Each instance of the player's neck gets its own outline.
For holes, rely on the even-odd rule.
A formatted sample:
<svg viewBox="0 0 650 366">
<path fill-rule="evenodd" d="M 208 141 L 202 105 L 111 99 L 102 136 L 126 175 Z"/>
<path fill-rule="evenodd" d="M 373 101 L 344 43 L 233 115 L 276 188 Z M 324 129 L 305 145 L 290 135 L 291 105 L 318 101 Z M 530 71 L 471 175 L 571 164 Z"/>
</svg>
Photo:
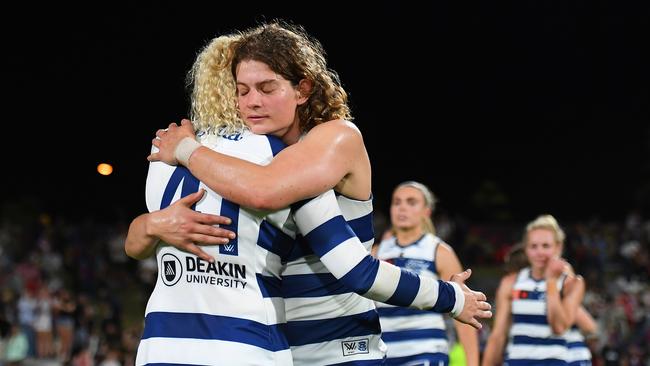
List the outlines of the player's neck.
<svg viewBox="0 0 650 366">
<path fill-rule="evenodd" d="M 410 229 L 400 230 L 396 231 L 396 240 L 398 245 L 403 246 L 407 246 L 415 242 L 422 237 L 424 233 L 420 228 L 412 228 Z"/>
</svg>

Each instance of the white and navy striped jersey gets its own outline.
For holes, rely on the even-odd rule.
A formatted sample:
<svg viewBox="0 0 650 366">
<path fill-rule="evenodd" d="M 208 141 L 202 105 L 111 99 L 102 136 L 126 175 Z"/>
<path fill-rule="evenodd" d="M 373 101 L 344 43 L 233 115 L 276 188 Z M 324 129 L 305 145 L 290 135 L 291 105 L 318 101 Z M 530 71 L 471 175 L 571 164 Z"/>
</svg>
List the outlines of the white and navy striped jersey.
<svg viewBox="0 0 650 366">
<path fill-rule="evenodd" d="M 587 346 L 584 337 L 576 325 L 573 325 L 567 332 L 565 335 L 567 343 L 568 353 L 568 357 L 567 359 L 569 366 L 592 366 L 592 361 L 591 352 Z"/>
<path fill-rule="evenodd" d="M 387 357 L 387 365 L 423 364 L 430 365 L 447 365 L 449 361 L 449 346 L 443 314 L 433 312 L 394 306 L 377 302 L 377 308 L 379 313 L 382 332 L 382 338 L 388 346 Z M 436 251 L 441 239 L 431 233 L 426 233 L 415 242 L 402 246 L 398 244 L 395 237 L 388 238 L 380 243 L 377 250 L 377 258 L 418 274 L 435 279 L 439 278 L 436 266 Z"/>
<path fill-rule="evenodd" d="M 185 167 L 168 165 L 161 162 L 154 162 L 150 164 L 146 187 L 146 202 L 150 211 L 164 208 L 180 198 L 204 188 L 207 195 L 194 207 L 198 211 L 226 216 L 232 219 L 231 225 L 223 226 L 237 233 L 237 237 L 226 245 L 201 247 L 215 258 L 215 263 L 206 262 L 193 255 L 161 242 L 156 253 L 159 272 L 157 282 L 146 307 L 144 331 L 137 352 L 136 365 L 292 365 L 292 360 L 289 346 L 282 328 L 285 322 L 284 302 L 279 293 L 280 273 L 282 267 L 279 244 L 272 239 L 281 233 L 290 217 L 290 210 L 286 209 L 271 213 L 264 213 L 244 208 L 219 196 L 194 177 Z M 245 133 L 226 136 L 206 134 L 198 136 L 201 143 L 220 152 L 260 164 L 267 164 L 283 145 L 279 139 Z"/>
<path fill-rule="evenodd" d="M 464 297 L 458 285 L 417 276 L 371 257 L 368 252 L 373 238 L 371 201 L 355 201 L 342 196 L 336 197 L 332 191 L 294 205 L 292 215 L 285 209 L 269 215 L 240 207 L 218 196 L 193 177 L 186 169 L 169 167 L 163 164 L 151 169 L 148 179 L 156 189 L 148 190 L 147 201 L 151 210 L 165 207 L 176 199 L 198 190 L 200 186 L 209 191 L 208 198 L 198 204 L 196 210 L 220 214 L 234 219 L 230 229 L 238 233 L 238 239 L 226 245 L 212 248 L 212 253 L 220 264 L 213 266 L 198 260 L 193 255 L 185 254 L 186 268 L 166 255 L 168 251 L 180 257 L 183 253 L 169 246 L 162 246 L 157 253 L 161 275 L 148 305 L 143 338 L 138 353 L 138 365 L 150 363 L 209 364 L 209 358 L 230 364 L 245 364 L 245 360 L 258 365 L 278 363 L 289 365 L 286 360 L 286 342 L 278 328 L 285 318 L 278 312 L 284 305 L 279 297 L 286 297 L 287 333 L 296 364 L 323 365 L 348 363 L 367 364 L 382 362 L 384 349 L 379 337 L 380 327 L 373 303 L 357 294 L 397 305 L 457 313 L 463 309 Z M 183 277 L 176 278 L 177 268 L 228 276 L 233 273 L 255 279 L 240 287 L 244 295 L 219 294 L 217 303 L 202 300 L 207 295 L 196 285 L 179 297 L 175 286 Z M 246 133 L 235 138 L 218 138 L 219 144 L 209 143 L 204 137 L 201 142 L 221 152 L 263 164 L 270 159 L 270 152 L 280 150 L 275 139 L 256 141 L 267 152 L 266 159 L 255 159 L 256 154 L 243 148 L 242 142 L 267 138 Z M 214 311 L 228 313 L 233 322 L 235 337 L 223 327 L 216 331 L 201 322 L 200 333 L 179 331 L 189 318 L 198 318 L 205 323 L 204 311 L 210 314 Z M 183 358 L 173 345 L 180 340 L 203 352 L 202 358 Z M 184 279 L 191 285 L 207 281 L 218 286 L 227 279 L 188 276 Z M 214 348 L 212 343 L 238 349 L 225 354 Z M 189 299 L 203 306 L 180 307 Z M 282 271 L 282 281 L 278 279 L 281 263 L 286 265 Z M 304 236 L 295 237 L 296 225 Z M 163 188 L 158 181 L 169 182 Z M 362 245 L 355 233 L 367 244 Z M 179 312 L 184 318 L 176 319 Z"/>
<path fill-rule="evenodd" d="M 296 365 L 331 365 L 352 362 L 356 365 L 377 364 L 383 361 L 386 347 L 380 339 L 381 331 L 373 301 L 360 296 L 336 279 L 347 275 L 353 281 L 373 274 L 353 272 L 345 274 L 345 270 L 354 267 L 367 256 L 374 237 L 372 222 L 372 201 L 356 201 L 341 195 L 335 196 L 331 190 L 329 196 L 298 208 L 296 215 L 297 222 L 306 236 L 299 239 L 283 273 L 283 294 L 285 298 L 287 315 L 287 333 Z M 304 210 L 318 205 L 325 214 L 340 208 L 343 214 L 338 212 L 324 225 L 300 222 L 300 216 Z M 331 226 L 347 223 L 353 231 L 333 242 L 325 237 L 332 233 Z M 355 235 L 363 243 L 344 242 Z M 323 243 L 316 247 L 310 246 L 308 240 Z M 332 202 L 339 205 L 332 208 Z M 332 272 L 339 272 L 336 277 Z"/>
<path fill-rule="evenodd" d="M 458 313 L 463 308 L 464 298 L 458 285 L 415 274 L 372 257 L 369 252 L 374 236 L 372 224 L 372 200 L 361 201 L 348 198 L 329 191 L 314 199 L 294 205 L 296 222 L 304 238 L 299 238 L 283 272 L 283 293 L 286 304 L 288 337 L 296 365 L 382 365 L 386 348 L 380 337 L 381 329 L 374 303 L 368 299 L 433 311 Z M 306 212 L 320 212 L 320 217 Z M 339 230 L 340 226 L 348 226 L 348 230 Z"/>
<path fill-rule="evenodd" d="M 537 280 L 532 278 L 529 267 L 521 270 L 518 274 L 512 290 L 512 323 L 509 336 L 509 343 L 506 350 L 506 359 L 505 363 L 509 366 L 554 365 L 566 365 L 567 351 L 566 340 L 563 335 L 554 335 L 547 319 L 546 292 L 546 283 L 545 279 Z M 557 287 L 561 291 L 566 276 L 562 275 L 558 280 Z"/>
</svg>

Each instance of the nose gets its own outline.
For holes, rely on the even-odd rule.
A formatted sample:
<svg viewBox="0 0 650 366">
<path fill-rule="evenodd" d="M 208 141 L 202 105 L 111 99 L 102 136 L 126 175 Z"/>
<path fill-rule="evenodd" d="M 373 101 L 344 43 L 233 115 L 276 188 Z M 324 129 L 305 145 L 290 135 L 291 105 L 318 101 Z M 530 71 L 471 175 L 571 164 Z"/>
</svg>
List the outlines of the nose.
<svg viewBox="0 0 650 366">
<path fill-rule="evenodd" d="M 260 106 L 261 104 L 261 95 L 257 90 L 253 89 L 252 88 L 243 98 L 243 103 L 239 103 L 241 104 L 248 108 L 255 108 Z"/>
</svg>

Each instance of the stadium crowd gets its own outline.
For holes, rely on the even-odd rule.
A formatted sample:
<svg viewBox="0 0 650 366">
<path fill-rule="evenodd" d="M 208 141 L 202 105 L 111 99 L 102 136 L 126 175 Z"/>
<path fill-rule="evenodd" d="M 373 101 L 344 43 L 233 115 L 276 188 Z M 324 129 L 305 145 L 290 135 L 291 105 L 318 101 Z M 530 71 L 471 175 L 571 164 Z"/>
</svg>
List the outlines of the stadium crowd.
<svg viewBox="0 0 650 366">
<path fill-rule="evenodd" d="M 146 302 L 158 275 L 155 259 L 135 261 L 124 254 L 124 243 L 128 222 L 126 218 L 99 221 L 90 217 L 72 217 L 42 212 L 36 204 L 6 205 L 0 213 L 0 365 L 45 365 L 106 366 L 133 365 L 142 327 L 142 318 Z M 623 365 L 650 365 L 650 218 L 632 210 L 619 220 L 609 222 L 593 219 L 573 222 L 562 220 L 567 235 L 565 257 L 586 280 L 587 288 L 583 304 L 598 322 L 600 332 L 587 340 L 596 366 Z M 475 271 L 470 280 L 472 287 L 485 292 L 492 302 L 499 277 L 504 273 L 503 260 L 507 250 L 521 239 L 521 223 L 479 223 L 441 213 L 434 217 L 439 236 L 452 245 L 463 263 Z M 385 217 L 379 212 L 375 214 L 377 236 L 384 230 Z M 488 337 L 490 326 L 488 321 L 481 332 L 481 348 Z"/>
</svg>

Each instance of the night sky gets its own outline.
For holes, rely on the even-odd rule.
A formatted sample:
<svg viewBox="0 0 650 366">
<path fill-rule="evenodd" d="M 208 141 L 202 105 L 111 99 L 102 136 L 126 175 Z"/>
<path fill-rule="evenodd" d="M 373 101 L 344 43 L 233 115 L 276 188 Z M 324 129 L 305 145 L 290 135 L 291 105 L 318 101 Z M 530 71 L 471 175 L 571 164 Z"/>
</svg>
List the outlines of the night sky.
<svg viewBox="0 0 650 366">
<path fill-rule="evenodd" d="M 349 95 L 355 121 L 362 131 L 373 165 L 373 182 L 376 208 L 385 211 L 393 186 L 404 180 L 416 179 L 430 186 L 439 198 L 439 209 L 479 221 L 526 221 L 540 213 L 552 213 L 561 220 L 600 217 L 618 219 L 631 209 L 650 211 L 650 59 L 649 55 L 650 11 L 647 2 L 596 1 L 556 2 L 541 1 L 485 2 L 473 5 L 459 2 L 437 2 L 431 5 L 415 5 L 400 1 L 358 4 L 351 10 L 352 2 L 311 2 L 307 11 L 302 4 L 258 7 L 250 2 L 232 2 L 227 6 L 186 1 L 175 4 L 139 5 L 107 2 L 103 5 L 19 5 L 16 11 L 3 11 L 2 19 L 6 118 L 2 132 L 4 203 L 29 204 L 74 217 L 131 218 L 145 210 L 144 184 L 148 163 L 146 159 L 155 130 L 188 115 L 188 93 L 184 78 L 200 48 L 213 37 L 278 17 L 300 24 L 323 43 L 331 67 L 337 71 Z M 95 168 L 99 162 L 111 162 L 116 170 L 109 178 L 97 175 Z"/>
</svg>

